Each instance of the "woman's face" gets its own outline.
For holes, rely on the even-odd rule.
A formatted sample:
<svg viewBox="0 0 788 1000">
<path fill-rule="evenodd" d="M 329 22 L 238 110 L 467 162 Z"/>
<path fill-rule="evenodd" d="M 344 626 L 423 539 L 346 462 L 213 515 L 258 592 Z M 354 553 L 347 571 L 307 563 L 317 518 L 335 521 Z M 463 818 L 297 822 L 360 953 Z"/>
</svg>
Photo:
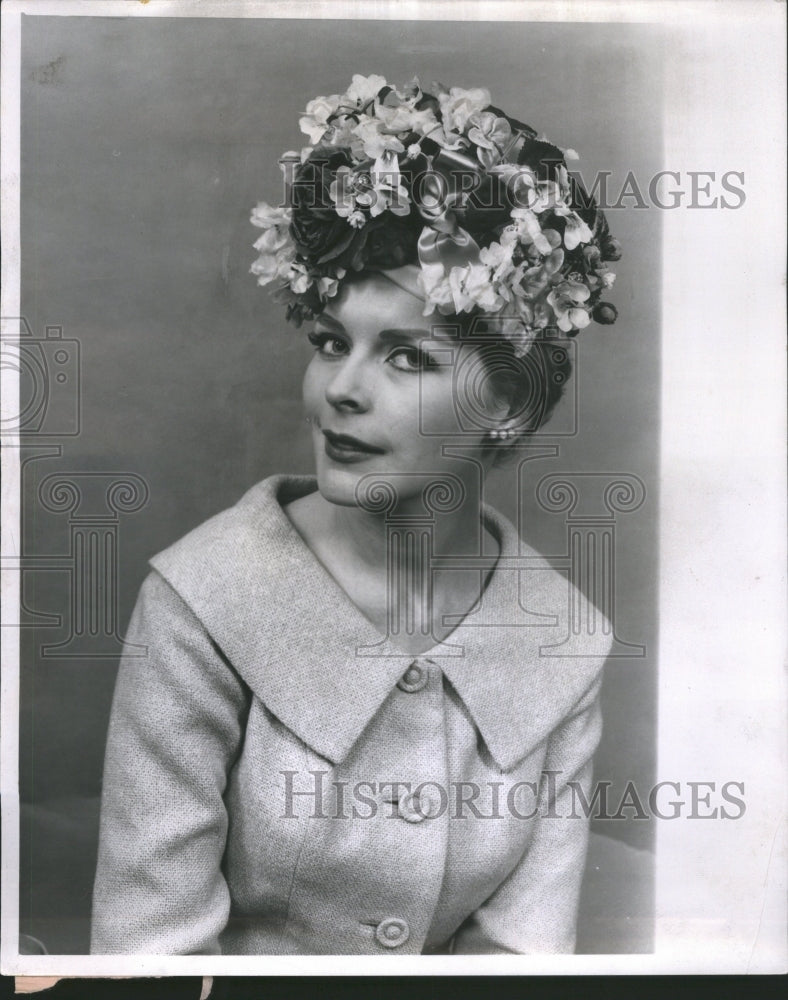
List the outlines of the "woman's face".
<svg viewBox="0 0 788 1000">
<path fill-rule="evenodd" d="M 440 331 L 441 320 L 422 316 L 423 303 L 379 274 L 347 285 L 318 318 L 309 337 L 316 351 L 306 370 L 303 388 L 306 413 L 311 422 L 319 490 L 325 499 L 340 505 L 357 505 L 356 487 L 363 476 L 378 475 L 392 483 L 402 501 L 421 493 L 427 483 L 440 478 L 441 473 L 450 473 L 468 482 L 479 480 L 473 463 L 441 455 L 446 435 L 463 445 L 463 452 L 483 463 L 484 430 L 462 430 L 456 412 L 455 366 L 473 363 L 473 347 L 459 342 L 448 330 Z M 506 412 L 482 389 L 481 398 L 458 401 L 483 409 L 488 418 L 502 418 Z"/>
</svg>

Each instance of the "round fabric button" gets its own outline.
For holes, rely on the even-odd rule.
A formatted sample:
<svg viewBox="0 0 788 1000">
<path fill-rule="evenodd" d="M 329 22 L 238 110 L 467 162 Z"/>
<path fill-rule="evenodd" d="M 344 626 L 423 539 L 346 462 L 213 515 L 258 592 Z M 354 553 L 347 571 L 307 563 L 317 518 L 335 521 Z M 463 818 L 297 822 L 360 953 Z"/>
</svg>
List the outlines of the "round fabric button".
<svg viewBox="0 0 788 1000">
<path fill-rule="evenodd" d="M 403 691 L 407 693 L 414 693 L 420 691 L 427 685 L 429 678 L 429 673 L 427 668 L 419 663 L 419 661 L 414 661 L 407 669 L 396 685 Z"/>
<path fill-rule="evenodd" d="M 418 796 L 414 793 L 407 793 L 398 802 L 398 816 L 411 823 L 419 823 L 436 815 L 439 811 L 439 805 L 429 793 L 422 793 Z"/>
<path fill-rule="evenodd" d="M 394 948 L 399 947 L 405 943 L 409 937 L 409 927 L 407 923 L 404 919 L 395 917 L 390 917 L 385 919 L 376 927 L 375 934 L 377 941 L 386 948 Z"/>
<path fill-rule="evenodd" d="M 419 823 L 426 819 L 428 814 L 428 809 L 423 807 L 429 803 L 424 803 L 424 797 L 419 797 L 412 793 L 407 793 L 398 801 L 398 813 L 399 817 L 410 823 Z"/>
</svg>

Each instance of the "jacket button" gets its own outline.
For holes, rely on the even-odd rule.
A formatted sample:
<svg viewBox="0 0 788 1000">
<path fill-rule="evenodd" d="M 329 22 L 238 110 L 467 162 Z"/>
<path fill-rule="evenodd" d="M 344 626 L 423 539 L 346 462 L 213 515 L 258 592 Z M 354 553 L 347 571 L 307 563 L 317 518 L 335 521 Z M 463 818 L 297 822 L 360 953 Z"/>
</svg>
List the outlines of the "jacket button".
<svg viewBox="0 0 788 1000">
<path fill-rule="evenodd" d="M 419 823 L 435 814 L 437 807 L 433 799 L 424 793 L 418 796 L 414 793 L 407 793 L 398 801 L 398 814 L 401 818 L 410 823 Z"/>
<path fill-rule="evenodd" d="M 410 931 L 407 923 L 403 918 L 390 917 L 385 919 L 376 927 L 375 934 L 377 941 L 385 947 L 390 948 L 400 947 L 408 940 Z"/>
<path fill-rule="evenodd" d="M 429 673 L 426 667 L 422 666 L 418 661 L 414 661 L 408 668 L 397 684 L 398 688 L 407 693 L 414 693 L 420 691 L 427 685 L 429 678 Z"/>
</svg>

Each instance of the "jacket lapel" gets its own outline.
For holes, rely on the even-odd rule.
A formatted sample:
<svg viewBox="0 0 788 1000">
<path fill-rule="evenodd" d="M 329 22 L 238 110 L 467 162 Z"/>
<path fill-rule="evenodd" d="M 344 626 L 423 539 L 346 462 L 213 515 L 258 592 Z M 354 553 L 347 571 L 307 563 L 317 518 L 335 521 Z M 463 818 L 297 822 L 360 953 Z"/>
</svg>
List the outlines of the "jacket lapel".
<svg viewBox="0 0 788 1000">
<path fill-rule="evenodd" d="M 253 487 L 234 507 L 215 516 L 151 560 L 151 564 L 183 598 L 251 690 L 282 723 L 321 756 L 335 764 L 342 762 L 414 658 L 399 651 L 363 616 L 305 545 L 281 507 L 316 488 L 314 478 L 275 476 Z M 486 524 L 499 541 L 502 552 L 479 605 L 444 642 L 423 655 L 438 664 L 468 708 L 494 759 L 506 771 L 540 742 L 567 715 L 599 675 L 600 657 L 540 655 L 540 648 L 567 634 L 565 623 L 570 591 L 568 582 L 535 553 L 521 545 L 515 529 L 506 519 L 485 507 Z M 521 593 L 529 610 L 547 615 L 551 625 L 522 611 Z"/>
</svg>

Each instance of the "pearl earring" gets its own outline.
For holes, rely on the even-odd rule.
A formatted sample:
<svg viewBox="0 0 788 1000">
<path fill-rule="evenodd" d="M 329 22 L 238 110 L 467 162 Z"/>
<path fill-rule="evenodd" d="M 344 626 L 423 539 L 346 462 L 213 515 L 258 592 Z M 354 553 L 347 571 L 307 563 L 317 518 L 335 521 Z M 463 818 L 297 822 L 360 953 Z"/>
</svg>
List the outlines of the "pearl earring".
<svg viewBox="0 0 788 1000">
<path fill-rule="evenodd" d="M 489 437 L 494 440 L 508 440 L 514 438 L 516 431 L 512 428 L 494 428 L 489 431 Z"/>
</svg>

